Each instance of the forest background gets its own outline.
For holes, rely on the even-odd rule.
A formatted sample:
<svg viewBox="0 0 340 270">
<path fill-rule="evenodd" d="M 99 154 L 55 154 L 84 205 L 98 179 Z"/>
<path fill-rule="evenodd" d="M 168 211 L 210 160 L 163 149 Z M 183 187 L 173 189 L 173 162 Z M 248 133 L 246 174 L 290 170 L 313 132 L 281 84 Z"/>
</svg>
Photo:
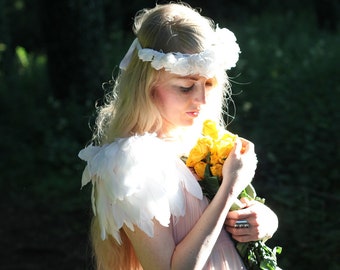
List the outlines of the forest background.
<svg viewBox="0 0 340 270">
<path fill-rule="evenodd" d="M 0 155 L 1 225 L 0 229 L 1 269 L 93 269 L 88 234 L 90 215 L 90 186 L 80 190 L 80 179 L 85 164 L 77 158 L 77 152 L 89 142 L 95 114 L 95 102 L 103 102 L 102 83 L 110 80 L 133 38 L 131 30 L 133 15 L 142 8 L 154 6 L 155 1 L 71 0 L 50 1 L 42 0 L 0 0 L 0 120 L 1 126 Z M 267 242 L 269 246 L 283 246 L 283 253 L 277 257 L 282 269 L 340 269 L 339 252 L 340 233 L 339 212 L 340 195 L 339 186 L 339 84 L 339 1 L 335 0 L 270 0 L 226 0 L 200 1 L 188 0 L 189 5 L 202 8 L 202 14 L 212 18 L 222 27 L 229 27 L 236 35 L 242 51 L 238 65 L 229 73 L 233 83 L 234 99 L 237 107 L 236 118 L 228 127 L 231 131 L 254 141 L 259 160 L 258 169 L 253 183 L 259 194 L 277 214 L 280 221 L 279 229 L 273 238 Z"/>
</svg>

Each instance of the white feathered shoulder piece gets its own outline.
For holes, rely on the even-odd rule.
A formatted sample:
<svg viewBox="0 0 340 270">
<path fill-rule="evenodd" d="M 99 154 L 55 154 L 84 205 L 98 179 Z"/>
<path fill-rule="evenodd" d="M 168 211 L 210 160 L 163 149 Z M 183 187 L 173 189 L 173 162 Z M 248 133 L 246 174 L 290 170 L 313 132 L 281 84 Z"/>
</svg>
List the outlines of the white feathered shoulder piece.
<svg viewBox="0 0 340 270">
<path fill-rule="evenodd" d="M 144 134 L 146 135 L 119 139 L 112 143 L 102 146 L 89 146 L 80 151 L 79 157 L 87 162 L 82 178 L 82 186 L 92 181 L 93 186 L 92 193 L 92 203 L 94 214 L 98 216 L 102 239 L 106 238 L 107 234 L 111 234 L 121 244 L 119 230 L 124 224 L 133 230 L 135 225 L 152 238 L 154 229 L 153 219 L 157 219 L 162 226 L 169 226 L 171 214 L 176 217 L 185 215 L 185 199 L 184 188 L 195 197 L 202 200 L 202 192 L 200 186 L 185 165 L 172 150 L 168 144 L 160 139 L 154 134 Z"/>
</svg>

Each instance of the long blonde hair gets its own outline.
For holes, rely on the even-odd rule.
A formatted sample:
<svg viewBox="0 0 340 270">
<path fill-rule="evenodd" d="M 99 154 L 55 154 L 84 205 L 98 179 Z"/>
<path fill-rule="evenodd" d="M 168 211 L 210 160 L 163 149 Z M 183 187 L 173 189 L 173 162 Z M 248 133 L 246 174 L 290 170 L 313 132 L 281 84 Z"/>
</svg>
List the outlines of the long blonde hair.
<svg viewBox="0 0 340 270">
<path fill-rule="evenodd" d="M 113 141 L 118 137 L 125 137 L 134 134 L 142 134 L 146 132 L 158 132 L 162 124 L 162 119 L 151 97 L 153 88 L 157 82 L 160 72 L 151 67 L 150 63 L 139 60 L 136 50 L 126 70 L 120 72 L 115 81 L 114 89 L 107 96 L 106 104 L 99 108 L 96 123 L 96 131 L 93 138 L 98 144 L 109 143 Z M 214 31 L 214 25 L 211 20 L 202 16 L 196 11 L 185 4 L 176 4 L 157 5 L 154 9 L 145 9 L 139 12 L 135 17 L 134 32 L 143 48 L 151 48 L 159 51 L 168 52 L 194 53 L 201 52 L 209 41 L 206 37 L 209 32 Z M 220 90 L 220 96 L 217 97 L 213 107 L 218 110 L 217 114 L 220 112 L 224 95 L 228 93 L 226 85 L 228 82 L 225 71 L 221 70 L 221 74 L 217 74 Z"/>
<path fill-rule="evenodd" d="M 93 140 L 100 145 L 113 142 L 116 138 L 129 136 L 133 134 L 143 134 L 147 132 L 159 132 L 162 126 L 162 119 L 151 97 L 153 88 L 157 83 L 160 72 L 152 68 L 149 62 L 142 62 L 135 51 L 127 68 L 117 76 L 113 90 L 109 96 L 105 105 L 99 108 Z M 212 21 L 202 16 L 195 10 L 184 4 L 172 4 L 158 5 L 152 9 L 145 9 L 136 14 L 134 25 L 134 32 L 143 48 L 151 48 L 155 50 L 166 52 L 197 53 L 203 51 L 208 41 L 205 35 L 215 29 Z M 122 229 L 120 233 L 124 244 L 120 245 L 110 235 L 105 241 L 101 240 L 97 218 L 95 216 L 92 221 L 91 234 L 93 248 L 98 270 L 143 269 L 140 265 L 129 240 Z M 229 94 L 227 78 L 225 73 L 222 69 L 221 74 L 216 75 L 219 90 L 215 101 L 212 105 L 213 117 L 218 120 L 222 120 L 222 107 L 225 94 Z"/>
</svg>

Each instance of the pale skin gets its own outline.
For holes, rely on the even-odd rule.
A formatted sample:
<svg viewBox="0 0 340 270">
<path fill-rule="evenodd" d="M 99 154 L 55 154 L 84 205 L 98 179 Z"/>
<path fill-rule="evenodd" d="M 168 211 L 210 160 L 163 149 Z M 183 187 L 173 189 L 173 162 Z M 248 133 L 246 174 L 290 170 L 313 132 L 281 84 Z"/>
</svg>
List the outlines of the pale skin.
<svg viewBox="0 0 340 270">
<path fill-rule="evenodd" d="M 278 227 L 278 219 L 275 213 L 268 207 L 260 202 L 244 200 L 243 209 L 234 211 L 230 211 L 227 216 L 226 223 L 226 230 L 231 234 L 233 238 L 239 242 L 243 242 L 256 241 L 260 239 L 267 239 L 271 238 L 274 234 Z M 235 224 L 237 220 L 247 220 L 250 225 L 250 228 L 235 228 Z"/>
<path fill-rule="evenodd" d="M 210 95 L 216 82 L 214 78 L 207 79 L 201 76 L 182 76 L 176 75 L 166 72 L 162 72 L 159 80 L 152 93 L 153 98 L 162 117 L 163 125 L 162 131 L 159 134 L 160 138 L 163 135 L 171 135 L 172 132 L 181 127 L 185 127 L 193 125 L 195 120 L 196 120 L 204 107 L 209 100 Z"/>
<path fill-rule="evenodd" d="M 233 226 L 236 218 L 249 218 L 249 222 L 263 224 L 257 219 L 258 209 L 254 204 L 242 210 L 251 209 L 249 213 L 238 211 L 228 215 L 230 208 L 240 192 L 250 183 L 249 168 L 255 171 L 256 163 L 256 157 L 253 144 L 245 139 L 238 139 L 223 167 L 223 181 L 217 193 L 195 225 L 182 241 L 176 245 L 173 238 L 171 227 L 164 227 L 154 220 L 154 237 L 149 237 L 137 227 L 132 231 L 126 227 L 123 227 L 133 246 L 140 262 L 144 269 L 202 269 L 208 259 L 221 231 L 226 225 Z M 213 88 L 215 81 L 201 76 L 182 77 L 164 72 L 154 90 L 153 97 L 163 119 L 163 128 L 160 137 L 169 134 L 178 127 L 191 126 L 209 99 L 209 95 Z M 254 238 L 257 234 L 251 230 L 244 233 Z M 258 231 L 263 225 L 254 226 Z M 238 237 L 237 233 L 231 232 L 234 237 Z M 240 153 L 243 145 L 246 149 Z"/>
</svg>

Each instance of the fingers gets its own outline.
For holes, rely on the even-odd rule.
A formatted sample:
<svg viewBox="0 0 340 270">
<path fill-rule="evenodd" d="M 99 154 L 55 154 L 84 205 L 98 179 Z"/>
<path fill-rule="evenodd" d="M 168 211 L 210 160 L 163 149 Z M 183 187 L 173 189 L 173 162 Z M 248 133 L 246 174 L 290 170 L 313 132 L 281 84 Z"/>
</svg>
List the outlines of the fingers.
<svg viewBox="0 0 340 270">
<path fill-rule="evenodd" d="M 240 138 L 242 144 L 241 153 L 243 154 L 249 152 L 254 152 L 254 144 L 250 141 L 243 138 Z"/>
<path fill-rule="evenodd" d="M 242 142 L 240 138 L 237 138 L 235 142 L 233 151 L 238 157 L 240 152 L 241 154 L 242 152 L 243 145 Z"/>
<path fill-rule="evenodd" d="M 250 226 L 250 225 L 247 220 L 237 220 L 235 223 L 234 228 L 249 228 Z"/>
<path fill-rule="evenodd" d="M 237 228 L 228 226 L 227 225 L 225 229 L 231 234 L 232 238 L 238 241 L 238 242 L 242 242 L 257 241 L 258 239 L 258 234 L 256 228 L 252 228 L 251 226 L 247 228 L 248 227 L 242 228 Z"/>
<path fill-rule="evenodd" d="M 260 231 L 258 226 L 252 227 L 254 226 L 249 225 L 249 227 L 237 228 L 235 227 L 225 226 L 226 231 L 230 233 L 233 239 L 237 240 L 239 242 L 248 242 L 252 241 L 265 240 L 265 241 L 271 238 L 273 234 L 262 232 Z"/>
<path fill-rule="evenodd" d="M 243 203 L 244 207 L 241 208 L 243 208 L 248 207 L 254 204 L 255 202 L 254 200 L 250 200 L 246 197 L 241 197 L 243 198 L 240 198 L 241 203 Z"/>
<path fill-rule="evenodd" d="M 253 152 L 254 147 L 252 143 L 244 139 L 238 138 L 235 142 L 234 148 L 224 163 L 222 172 L 223 178 L 228 180 L 222 181 L 222 185 L 227 183 L 231 186 L 234 193 L 239 194 L 251 181 L 255 173 L 257 161 L 256 156 L 254 150 Z M 244 151 L 242 150 L 244 147 Z"/>
<path fill-rule="evenodd" d="M 249 218 L 247 219 L 234 220 L 232 219 L 227 219 L 225 225 L 226 223 L 225 229 L 231 234 L 232 238 L 233 238 L 239 242 L 243 242 L 256 241 L 260 239 L 261 237 L 261 232 L 258 230 L 260 229 L 259 224 L 257 224 L 256 220 L 252 219 L 253 218 Z"/>
<path fill-rule="evenodd" d="M 254 217 L 254 213 L 251 208 L 247 207 L 239 210 L 231 211 L 228 213 L 226 221 L 225 220 L 226 229 L 232 236 L 236 240 L 239 242 L 255 241 L 258 240 L 259 233 L 258 230 L 258 224 L 256 218 L 256 214 Z"/>
<path fill-rule="evenodd" d="M 243 218 L 238 219 L 230 218 L 228 215 L 228 217 L 225 221 L 225 225 L 229 226 L 228 227 L 237 229 L 244 228 L 251 228 L 258 227 L 259 225 L 255 218 L 254 218 L 251 216 L 247 216 Z"/>
<path fill-rule="evenodd" d="M 254 216 L 254 210 L 251 208 L 249 207 L 238 210 L 228 212 L 227 218 L 235 221 L 238 220 L 249 219 L 253 214 Z"/>
<path fill-rule="evenodd" d="M 228 213 L 226 221 L 225 220 L 226 229 L 232 236 L 236 240 L 240 242 L 255 241 L 262 239 L 268 239 L 273 236 L 278 226 L 278 220 L 276 214 L 269 208 L 263 204 L 255 201 L 250 201 L 247 207 L 239 210 L 231 211 Z M 245 220 L 249 223 L 249 227 L 245 226 L 237 226 L 237 222 L 241 220 Z"/>
</svg>

